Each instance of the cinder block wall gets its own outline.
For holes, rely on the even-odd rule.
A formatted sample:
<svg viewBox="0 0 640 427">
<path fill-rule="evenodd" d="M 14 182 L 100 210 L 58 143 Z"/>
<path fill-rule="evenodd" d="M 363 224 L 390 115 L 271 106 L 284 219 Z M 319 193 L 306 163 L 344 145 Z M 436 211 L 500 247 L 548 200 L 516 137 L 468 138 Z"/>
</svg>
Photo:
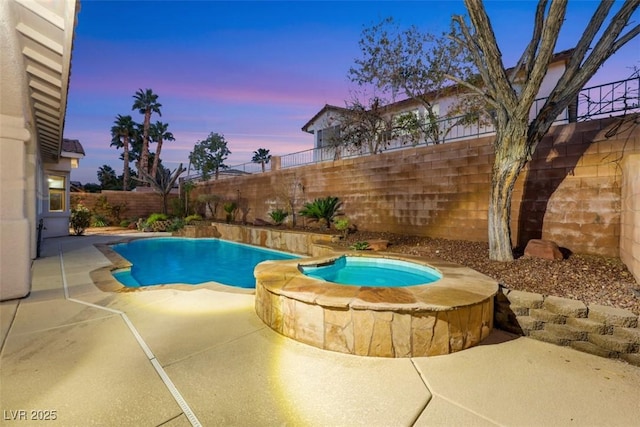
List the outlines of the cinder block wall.
<svg viewBox="0 0 640 427">
<path fill-rule="evenodd" d="M 634 154 L 625 157 L 623 165 L 622 196 L 621 228 L 620 245 L 620 257 L 634 276 L 637 282 L 640 283 L 640 154 Z"/>
<path fill-rule="evenodd" d="M 163 211 L 162 200 L 161 195 L 153 192 L 128 192 L 120 191 L 106 190 L 101 193 L 71 193 L 71 205 L 76 206 L 78 202 L 81 202 L 90 209 L 93 209 L 96 203 L 101 196 L 105 196 L 109 204 L 113 206 L 118 205 L 125 206 L 121 214 L 121 219 L 136 219 L 142 217 L 146 218 L 153 213 L 159 213 Z M 169 213 L 171 213 L 171 199 L 178 198 L 178 195 L 169 194 L 168 207 Z"/>
<path fill-rule="evenodd" d="M 432 146 L 412 148 L 352 159 L 347 159 L 212 181 L 197 187 L 192 194 L 193 199 L 200 193 L 215 194 L 226 200 L 237 201 L 240 207 L 236 220 L 250 222 L 260 219 L 269 221 L 268 212 L 277 207 L 284 208 L 283 189 L 295 181 L 301 182 L 295 210 L 300 210 L 304 201 L 310 201 L 317 197 L 336 196 L 342 200 L 344 214 L 361 230 L 393 232 L 445 238 L 487 241 L 487 215 L 493 153 L 493 136 Z M 512 203 L 512 228 L 514 245 L 524 245 L 531 238 L 551 239 L 574 252 L 618 256 L 620 244 L 620 222 L 622 169 L 621 162 L 628 154 L 640 153 L 640 130 L 612 118 L 554 127 L 539 145 L 532 158 L 515 185 Z M 223 220 L 225 214 L 220 203 L 216 217 Z"/>
</svg>

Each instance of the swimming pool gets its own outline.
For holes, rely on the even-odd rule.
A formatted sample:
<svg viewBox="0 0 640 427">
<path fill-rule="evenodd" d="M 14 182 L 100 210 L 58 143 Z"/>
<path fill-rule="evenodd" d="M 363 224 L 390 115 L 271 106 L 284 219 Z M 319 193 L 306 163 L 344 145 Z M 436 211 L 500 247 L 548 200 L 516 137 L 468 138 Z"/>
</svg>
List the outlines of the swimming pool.
<svg viewBox="0 0 640 427">
<path fill-rule="evenodd" d="M 242 288 L 255 288 L 254 269 L 259 262 L 270 260 L 280 260 L 301 258 L 295 255 L 216 239 L 200 238 L 196 239 L 170 237 L 144 239 L 113 245 L 112 249 L 133 264 L 130 269 L 117 271 L 112 273 L 119 282 L 128 287 L 137 287 L 180 283 L 193 285 L 208 282 L 214 282 Z"/>
</svg>

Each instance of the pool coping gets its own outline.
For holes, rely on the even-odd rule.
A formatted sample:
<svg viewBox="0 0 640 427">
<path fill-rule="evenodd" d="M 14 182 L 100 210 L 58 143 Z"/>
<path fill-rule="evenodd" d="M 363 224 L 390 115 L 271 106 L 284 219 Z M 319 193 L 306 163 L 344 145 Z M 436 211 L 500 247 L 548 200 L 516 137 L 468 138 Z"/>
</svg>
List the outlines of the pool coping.
<svg viewBox="0 0 640 427">
<path fill-rule="evenodd" d="M 272 294 L 293 298 L 308 303 L 330 308 L 384 311 L 393 308 L 408 312 L 419 311 L 444 311 L 480 303 L 494 297 L 499 289 L 498 282 L 470 268 L 457 264 L 436 259 L 426 259 L 421 257 L 387 252 L 332 251 L 333 253 L 304 259 L 271 261 L 259 263 L 253 272 L 257 282 Z M 299 265 L 311 265 L 330 262 L 344 255 L 354 257 L 382 258 L 412 262 L 438 271 L 444 277 L 429 284 L 403 287 L 386 287 L 346 286 L 324 281 L 307 276 L 298 269 Z"/>
</svg>

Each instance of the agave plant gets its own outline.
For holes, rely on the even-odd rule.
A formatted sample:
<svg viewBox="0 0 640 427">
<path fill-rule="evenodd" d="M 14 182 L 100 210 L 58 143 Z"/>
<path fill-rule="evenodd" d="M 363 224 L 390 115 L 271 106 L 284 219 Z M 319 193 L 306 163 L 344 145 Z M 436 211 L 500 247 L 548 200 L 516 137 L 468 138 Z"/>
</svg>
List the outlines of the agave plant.
<svg viewBox="0 0 640 427">
<path fill-rule="evenodd" d="M 337 197 L 329 196 L 325 198 L 316 198 L 313 202 L 305 204 L 303 208 L 299 213 L 300 215 L 308 218 L 314 221 L 324 221 L 329 229 L 336 215 L 340 215 L 339 210 L 341 203 Z"/>
<path fill-rule="evenodd" d="M 273 220 L 276 225 L 281 225 L 284 221 L 288 215 L 288 213 L 282 209 L 278 208 L 269 213 L 270 218 Z"/>
</svg>

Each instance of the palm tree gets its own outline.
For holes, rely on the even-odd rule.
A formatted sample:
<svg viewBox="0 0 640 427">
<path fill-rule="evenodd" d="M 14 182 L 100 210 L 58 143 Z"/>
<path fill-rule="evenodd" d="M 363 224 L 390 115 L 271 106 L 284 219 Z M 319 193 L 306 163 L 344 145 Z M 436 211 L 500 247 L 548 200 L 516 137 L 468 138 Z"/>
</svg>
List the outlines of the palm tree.
<svg viewBox="0 0 640 427">
<path fill-rule="evenodd" d="M 140 88 L 134 96 L 134 102 L 131 110 L 137 110 L 142 114 L 144 114 L 143 133 L 143 143 L 138 167 L 139 175 L 141 175 L 141 170 L 148 173 L 149 141 L 149 134 L 150 122 L 152 113 L 156 113 L 161 116 L 162 115 L 160 110 L 161 104 L 157 102 L 158 95 L 153 93 L 152 89 L 147 89 L 144 91 Z"/>
<path fill-rule="evenodd" d="M 124 163 L 123 170 L 123 178 L 122 182 L 123 186 L 123 191 L 128 191 L 130 177 L 129 158 L 130 138 L 134 136 L 135 130 L 135 124 L 131 116 L 127 115 L 128 116 L 117 115 L 111 130 L 112 141 L 110 145 L 119 148 L 124 148 L 123 159 Z"/>
<path fill-rule="evenodd" d="M 260 163 L 262 168 L 262 171 L 264 174 L 265 170 L 265 164 L 268 164 L 271 158 L 271 156 L 268 149 L 260 148 L 258 150 L 254 151 L 252 161 L 254 163 Z"/>
<path fill-rule="evenodd" d="M 162 147 L 163 141 L 176 141 L 172 133 L 167 131 L 169 125 L 158 121 L 150 127 L 150 133 L 151 139 L 157 143 L 157 147 L 153 161 L 151 173 L 151 178 L 155 180 L 157 174 L 159 161 Z"/>
<path fill-rule="evenodd" d="M 98 169 L 97 173 L 97 177 L 100 183 L 102 190 L 115 190 L 119 185 L 118 179 L 116 174 L 112 167 L 105 164 Z"/>
</svg>

